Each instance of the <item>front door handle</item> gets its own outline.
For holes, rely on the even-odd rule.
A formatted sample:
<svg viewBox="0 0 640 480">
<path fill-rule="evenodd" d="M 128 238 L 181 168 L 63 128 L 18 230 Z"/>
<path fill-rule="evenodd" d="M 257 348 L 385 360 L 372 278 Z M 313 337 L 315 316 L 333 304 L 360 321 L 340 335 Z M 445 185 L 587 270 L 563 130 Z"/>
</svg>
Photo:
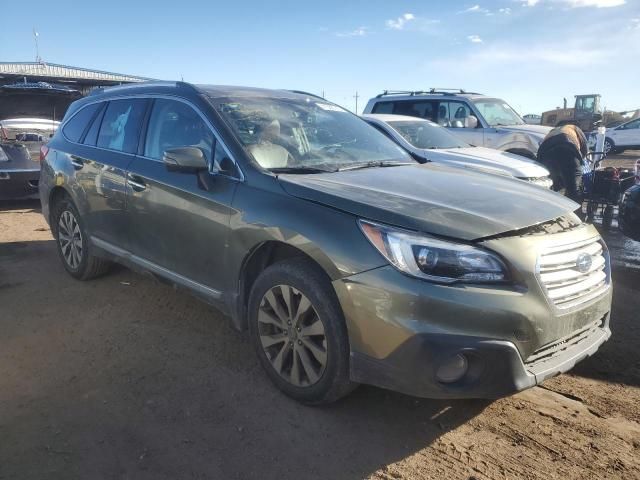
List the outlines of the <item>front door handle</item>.
<svg viewBox="0 0 640 480">
<path fill-rule="evenodd" d="M 136 175 L 128 174 L 127 182 L 131 187 L 134 191 L 140 192 L 145 190 L 146 189 L 146 185 L 143 179 L 140 177 Z"/>
<path fill-rule="evenodd" d="M 73 167 L 75 170 L 79 170 L 83 168 L 84 166 L 84 161 L 80 157 L 74 156 L 73 155 L 69 158 L 71 158 L 71 163 Z"/>
</svg>

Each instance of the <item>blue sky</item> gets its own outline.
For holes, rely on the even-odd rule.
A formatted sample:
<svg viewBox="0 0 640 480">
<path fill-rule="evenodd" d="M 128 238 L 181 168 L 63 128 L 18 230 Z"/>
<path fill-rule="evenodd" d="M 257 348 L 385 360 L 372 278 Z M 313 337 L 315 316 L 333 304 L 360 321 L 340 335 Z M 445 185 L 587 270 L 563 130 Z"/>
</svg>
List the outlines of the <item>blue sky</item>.
<svg viewBox="0 0 640 480">
<path fill-rule="evenodd" d="M 360 110 L 367 99 L 385 89 L 424 89 L 430 87 L 460 87 L 504 98 L 521 113 L 538 113 L 561 104 L 564 96 L 572 103 L 574 93 L 602 93 L 605 106 L 616 110 L 640 108 L 640 0 L 559 0 L 435 1 L 326 1 L 322 2 L 250 0 L 227 2 L 184 0 L 180 2 L 147 1 L 59 2 L 30 1 L 27 15 L 10 14 L 12 21 L 3 21 L 0 33 L 0 61 L 26 61 L 35 59 L 32 27 L 39 31 L 40 53 L 44 61 L 166 79 L 183 79 L 197 83 L 231 84 L 298 89 L 319 93 L 353 110 L 355 90 L 360 93 Z"/>
</svg>

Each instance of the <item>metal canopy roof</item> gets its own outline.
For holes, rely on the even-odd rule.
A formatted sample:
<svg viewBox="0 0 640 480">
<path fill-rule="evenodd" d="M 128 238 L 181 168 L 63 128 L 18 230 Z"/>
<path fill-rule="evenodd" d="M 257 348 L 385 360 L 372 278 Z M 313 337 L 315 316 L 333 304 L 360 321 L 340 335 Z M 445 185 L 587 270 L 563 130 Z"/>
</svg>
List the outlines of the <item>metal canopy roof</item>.
<svg viewBox="0 0 640 480">
<path fill-rule="evenodd" d="M 114 82 L 140 82 L 149 80 L 151 79 L 143 77 L 109 72 L 43 62 L 0 62 L 0 77 L 5 76 L 20 76 L 67 79 L 69 80 L 95 82 L 95 81 Z"/>
</svg>

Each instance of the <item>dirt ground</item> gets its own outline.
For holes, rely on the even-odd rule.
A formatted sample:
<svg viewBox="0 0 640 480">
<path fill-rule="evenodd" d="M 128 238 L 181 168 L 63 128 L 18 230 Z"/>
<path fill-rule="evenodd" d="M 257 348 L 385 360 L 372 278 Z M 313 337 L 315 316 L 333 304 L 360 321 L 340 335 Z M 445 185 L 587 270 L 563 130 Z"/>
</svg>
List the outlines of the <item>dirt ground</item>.
<svg viewBox="0 0 640 480">
<path fill-rule="evenodd" d="M 496 401 L 439 401 L 418 399 L 370 387 L 361 387 L 343 401 L 326 408 L 306 408 L 286 398 L 273 387 L 263 373 L 244 334 L 236 332 L 220 314 L 187 294 L 121 268 L 105 277 L 82 284 L 65 274 L 37 202 L 0 204 L 0 479 L 382 479 L 444 478 L 449 479 L 640 479 L 640 263 L 632 259 L 614 264 L 613 338 L 593 357 L 578 365 L 573 371 L 520 394 Z M 640 245 L 613 233 L 609 239 L 614 257 L 640 250 Z"/>
</svg>

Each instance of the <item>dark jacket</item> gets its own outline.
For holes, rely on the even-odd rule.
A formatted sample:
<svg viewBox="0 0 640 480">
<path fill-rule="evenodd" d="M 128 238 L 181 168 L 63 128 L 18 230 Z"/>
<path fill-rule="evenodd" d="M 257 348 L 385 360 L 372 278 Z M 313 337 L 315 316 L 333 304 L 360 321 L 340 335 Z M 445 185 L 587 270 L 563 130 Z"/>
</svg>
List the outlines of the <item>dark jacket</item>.
<svg viewBox="0 0 640 480">
<path fill-rule="evenodd" d="M 552 129 L 547 135 L 540 146 L 538 152 L 538 159 L 541 163 L 545 163 L 545 158 L 552 157 L 557 157 L 556 152 L 559 150 L 565 153 L 571 152 L 575 158 L 582 159 L 587 156 L 588 150 L 587 140 L 584 134 L 580 128 L 574 125 L 566 125 Z"/>
</svg>

